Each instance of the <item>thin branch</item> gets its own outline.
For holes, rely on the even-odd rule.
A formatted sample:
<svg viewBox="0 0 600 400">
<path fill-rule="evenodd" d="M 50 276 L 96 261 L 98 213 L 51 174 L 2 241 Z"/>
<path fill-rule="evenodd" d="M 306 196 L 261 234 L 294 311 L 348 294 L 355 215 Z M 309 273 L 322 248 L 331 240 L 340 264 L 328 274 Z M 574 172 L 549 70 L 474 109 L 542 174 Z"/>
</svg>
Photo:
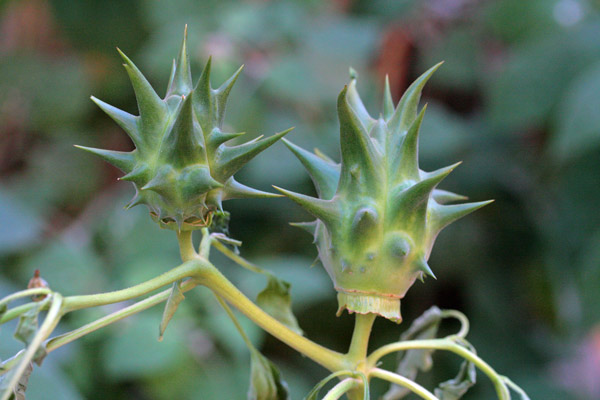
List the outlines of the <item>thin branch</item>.
<svg viewBox="0 0 600 400">
<path fill-rule="evenodd" d="M 350 378 L 346 378 L 337 384 L 324 396 L 322 400 L 337 400 L 341 398 L 344 394 L 354 388 L 358 387 L 359 383 L 356 379 Z"/>
<path fill-rule="evenodd" d="M 419 396 L 423 399 L 428 400 L 439 400 L 435 395 L 417 383 L 398 374 L 378 368 L 374 368 L 370 371 L 370 375 L 404 387 L 408 389 Z"/>
<path fill-rule="evenodd" d="M 31 361 L 38 349 L 46 338 L 50 335 L 60 320 L 61 316 L 61 308 L 63 304 L 63 297 L 58 293 L 52 293 L 50 308 L 42 324 L 24 353 L 17 367 L 13 371 L 6 390 L 0 398 L 0 400 L 9 400 L 15 386 L 20 379 L 27 366 Z"/>
<path fill-rule="evenodd" d="M 504 400 L 510 400 L 510 395 L 508 389 L 501 377 L 493 368 L 477 355 L 447 338 L 445 339 L 417 340 L 413 340 L 393 343 L 382 347 L 374 351 L 367 359 L 367 365 L 371 366 L 375 366 L 380 358 L 393 352 L 409 350 L 410 349 L 430 349 L 445 350 L 453 352 L 466 359 L 476 365 L 481 371 L 487 375 L 494 385 L 499 399 Z"/>
</svg>

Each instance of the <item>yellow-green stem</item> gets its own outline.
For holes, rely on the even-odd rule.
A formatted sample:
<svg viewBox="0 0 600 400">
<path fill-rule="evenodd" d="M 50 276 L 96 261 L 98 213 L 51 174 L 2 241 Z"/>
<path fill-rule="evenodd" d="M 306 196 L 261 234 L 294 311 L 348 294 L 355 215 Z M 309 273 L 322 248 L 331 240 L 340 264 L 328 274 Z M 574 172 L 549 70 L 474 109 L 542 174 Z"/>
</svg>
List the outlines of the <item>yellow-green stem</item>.
<svg viewBox="0 0 600 400">
<path fill-rule="evenodd" d="M 203 263 L 200 259 L 187 262 L 143 283 L 125 289 L 101 294 L 74 296 L 64 298 L 63 314 L 79 309 L 115 303 L 135 298 L 149 293 L 174 282 L 189 277 L 194 276 Z"/>
<path fill-rule="evenodd" d="M 356 314 L 355 321 L 355 325 L 349 350 L 347 354 L 347 360 L 351 365 L 351 369 L 355 369 L 359 366 L 357 364 L 365 360 L 367 355 L 369 339 L 373 324 L 376 318 L 376 314 L 370 313 L 366 314 Z"/>
<path fill-rule="evenodd" d="M 129 306 L 87 324 L 79 328 L 48 340 L 46 347 L 47 351 L 50 352 L 79 338 L 106 326 L 158 304 L 166 300 L 171 293 L 172 289 L 167 289 Z M 193 279 L 188 279 L 182 283 L 180 290 L 184 292 L 188 291 L 198 285 Z"/>
<path fill-rule="evenodd" d="M 251 301 L 230 282 L 214 267 L 212 265 L 205 267 L 198 277 L 199 283 L 206 286 L 235 307 L 263 329 L 275 337 L 319 364 L 331 371 L 337 371 L 345 368 L 346 363 L 344 355 L 331 350 L 317 344 L 293 331 L 262 310 Z"/>
<path fill-rule="evenodd" d="M 179 244 L 181 258 L 183 262 L 189 261 L 194 259 L 198 257 L 198 255 L 195 249 L 193 244 L 192 235 L 193 231 L 182 231 L 177 233 L 177 236 Z"/>
</svg>

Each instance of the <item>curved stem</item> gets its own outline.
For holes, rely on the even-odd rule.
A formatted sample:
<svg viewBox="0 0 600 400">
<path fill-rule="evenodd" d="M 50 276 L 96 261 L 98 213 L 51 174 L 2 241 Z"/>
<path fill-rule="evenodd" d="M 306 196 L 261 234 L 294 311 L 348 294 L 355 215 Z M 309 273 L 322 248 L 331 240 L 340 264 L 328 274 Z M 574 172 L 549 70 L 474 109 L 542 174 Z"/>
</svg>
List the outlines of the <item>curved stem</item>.
<svg viewBox="0 0 600 400">
<path fill-rule="evenodd" d="M 203 261 L 197 258 L 196 260 L 187 262 L 143 283 L 124 289 L 111 292 L 91 295 L 71 296 L 64 298 L 63 314 L 80 309 L 103 305 L 111 304 L 135 298 L 149 293 L 162 287 L 182 279 L 193 276 L 198 272 Z"/>
<path fill-rule="evenodd" d="M 502 379 L 510 388 L 519 394 L 522 400 L 530 400 L 529 396 L 528 396 L 524 390 L 513 382 L 507 377 L 503 376 Z"/>
<path fill-rule="evenodd" d="M 50 352 L 58 348 L 82 337 L 101 328 L 123 319 L 127 317 L 147 309 L 168 299 L 172 289 L 168 289 L 163 291 L 122 309 L 105 316 L 99 319 L 89 323 L 79 328 L 48 340 L 46 346 L 46 350 Z M 197 286 L 197 284 L 192 278 L 182 283 L 180 290 L 184 292 L 188 291 Z"/>
<path fill-rule="evenodd" d="M 372 313 L 364 314 L 358 314 L 357 312 L 355 319 L 355 325 L 349 350 L 347 354 L 347 359 L 349 363 L 354 364 L 353 367 L 361 361 L 365 360 L 367 353 L 370 335 L 373 324 L 376 318 L 376 314 Z"/>
<path fill-rule="evenodd" d="M 11 302 L 20 298 L 33 296 L 36 295 L 46 295 L 51 293 L 51 290 L 48 288 L 30 288 L 32 289 L 23 290 L 9 295 L 1 299 L 0 300 L 0 306 L 8 304 Z"/>
<path fill-rule="evenodd" d="M 454 335 L 462 338 L 466 337 L 469 331 L 470 326 L 468 318 L 461 312 L 454 310 L 441 310 L 441 318 L 453 318 L 457 319 L 460 323 L 461 327 L 458 333 Z"/>
<path fill-rule="evenodd" d="M 10 321 L 18 317 L 33 308 L 37 307 L 40 304 L 36 302 L 30 302 L 19 306 L 15 307 L 8 310 L 0 316 L 0 325 Z M 45 310 L 49 307 L 44 306 L 39 310 Z"/>
<path fill-rule="evenodd" d="M 370 372 L 370 375 L 396 384 L 405 387 L 422 398 L 428 400 L 439 400 L 435 395 L 417 383 L 398 374 L 377 368 L 373 368 Z"/>
<path fill-rule="evenodd" d="M 336 400 L 340 398 L 347 392 L 352 389 L 357 387 L 359 383 L 356 379 L 350 378 L 346 378 L 337 384 L 324 396 L 322 400 Z"/>
<path fill-rule="evenodd" d="M 346 368 L 345 357 L 341 354 L 317 344 L 293 331 L 262 310 L 251 301 L 211 264 L 207 263 L 197 276 L 199 283 L 207 287 L 234 306 L 260 327 L 275 337 L 288 345 L 331 371 L 335 371 Z"/>
<path fill-rule="evenodd" d="M 2 394 L 0 400 L 6 400 L 12 396 L 13 389 L 21 377 L 26 368 L 43 342 L 52 332 L 58 323 L 61 317 L 61 308 L 63 304 L 63 297 L 58 293 L 53 293 L 50 308 L 42 324 L 29 345 L 23 354 L 22 358 L 16 369 L 12 371 L 12 374 L 7 386 L 8 389 Z"/>
<path fill-rule="evenodd" d="M 504 400 L 510 400 L 510 395 L 507 388 L 502 380 L 500 375 L 487 363 L 475 354 L 450 340 L 446 339 L 434 339 L 430 340 L 418 340 L 393 343 L 382 347 L 378 349 L 368 356 L 367 361 L 368 366 L 374 367 L 380 358 L 390 353 L 412 349 L 434 349 L 451 351 L 466 359 L 476 365 L 482 372 L 488 376 L 494 385 L 499 399 Z"/>
</svg>

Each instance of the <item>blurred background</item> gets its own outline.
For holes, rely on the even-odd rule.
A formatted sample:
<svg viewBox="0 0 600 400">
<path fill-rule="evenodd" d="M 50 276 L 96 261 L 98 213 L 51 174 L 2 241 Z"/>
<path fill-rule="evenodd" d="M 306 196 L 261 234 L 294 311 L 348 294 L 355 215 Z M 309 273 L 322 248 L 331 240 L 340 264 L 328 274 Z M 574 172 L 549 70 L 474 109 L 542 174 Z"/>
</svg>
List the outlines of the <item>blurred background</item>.
<svg viewBox="0 0 600 400">
<path fill-rule="evenodd" d="M 348 79 L 349 65 L 360 73 L 359 89 L 371 114 L 379 114 L 384 76 L 389 73 L 395 101 L 414 78 L 441 59 L 446 61 L 423 93 L 429 106 L 421 134 L 421 167 L 429 171 L 461 160 L 465 162 L 441 186 L 476 200 L 495 198 L 496 202 L 447 228 L 440 236 L 429 262 L 439 279 L 416 284 L 401 303 L 405 324 L 376 321 L 373 346 L 397 339 L 407 325 L 431 305 L 460 309 L 472 322 L 470 339 L 484 359 L 523 387 L 533 399 L 600 399 L 600 94 L 600 2 L 591 0 L 414 0 L 291 0 L 271 1 L 115 0 L 93 1 L 45 0 L 0 1 L 0 296 L 24 288 L 37 267 L 52 288 L 66 295 L 109 291 L 140 282 L 179 264 L 175 235 L 154 226 L 145 208 L 123 209 L 134 188 L 116 180 L 121 172 L 72 147 L 76 144 L 120 150 L 133 148 L 126 135 L 88 99 L 90 94 L 137 115 L 135 99 L 115 47 L 124 50 L 163 95 L 173 57 L 177 55 L 185 23 L 189 25 L 188 42 L 195 80 L 209 55 L 213 56 L 213 85 L 217 86 L 243 63 L 245 68 L 232 93 L 225 124 L 252 137 L 297 127 L 287 138 L 308 149 L 317 148 L 339 160 L 335 98 Z M 92 334 L 51 354 L 31 378 L 28 399 L 243 399 L 248 386 L 249 355 L 233 327 L 207 289 L 189 292 L 161 343 L 157 342 L 161 306 Z M 329 280 L 321 266 L 310 268 L 317 253 L 308 234 L 287 224 L 310 217 L 286 199 L 256 201 L 228 201 L 225 208 L 232 213 L 231 236 L 244 242 L 241 254 L 292 282 L 293 307 L 306 336 L 340 351 L 347 349 L 354 320 L 347 315 L 335 318 L 336 300 Z M 240 182 L 266 190 L 273 184 L 311 195 L 315 192 L 304 169 L 280 142 L 251 162 L 238 174 Z M 327 372 L 241 319 L 253 340 L 280 369 L 296 400 L 302 398 Z M 266 283 L 215 255 L 214 262 L 252 298 Z M 459 361 L 453 355 L 437 353 L 434 371 L 419 378 L 425 385 L 454 377 Z M 73 313 L 60 324 L 58 332 L 70 330 L 123 306 L 117 305 Z M 0 330 L 0 357 L 7 358 L 19 349 L 10 327 Z M 493 388 L 483 375 L 464 399 L 493 399 Z M 387 389 L 384 384 L 374 384 L 374 398 Z M 448 321 L 444 335 L 458 329 Z M 385 359 L 386 367 L 394 368 L 394 356 Z"/>
</svg>

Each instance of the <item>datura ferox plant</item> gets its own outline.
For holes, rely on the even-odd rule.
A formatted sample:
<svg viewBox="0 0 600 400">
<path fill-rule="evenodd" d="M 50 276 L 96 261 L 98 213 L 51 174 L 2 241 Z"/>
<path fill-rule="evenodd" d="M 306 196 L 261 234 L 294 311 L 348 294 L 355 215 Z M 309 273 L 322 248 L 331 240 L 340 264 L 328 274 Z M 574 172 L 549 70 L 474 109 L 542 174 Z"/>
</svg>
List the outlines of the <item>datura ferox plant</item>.
<svg viewBox="0 0 600 400">
<path fill-rule="evenodd" d="M 434 275 L 427 262 L 438 233 L 449 224 L 490 202 L 464 203 L 465 197 L 437 187 L 458 164 L 425 173 L 418 164 L 418 137 L 426 106 L 419 111 L 419 102 L 424 85 L 440 65 L 434 66 L 417 79 L 394 107 L 387 79 L 383 99 L 383 111 L 377 119 L 370 116 L 357 92 L 355 71 L 337 99 L 337 109 L 340 126 L 341 161 L 339 165 L 320 152 L 311 153 L 283 139 L 284 143 L 306 168 L 316 186 L 317 198 L 275 188 L 317 218 L 313 222 L 293 223 L 313 234 L 319 257 L 338 293 L 339 314 L 345 310 L 355 315 L 355 328 L 347 354 L 333 351 L 305 338 L 291 310 L 290 284 L 241 257 L 229 247 L 242 244 L 225 236 L 228 215 L 221 202 L 233 198 L 282 197 L 248 187 L 234 180 L 234 174 L 254 157 L 284 136 L 289 130 L 234 146 L 226 143 L 242 134 L 224 130 L 225 105 L 242 68 L 215 90 L 210 84 L 211 60 L 207 63 L 197 83 L 193 84 L 185 33 L 181 50 L 173 65 L 165 98 L 161 98 L 130 59 L 119 50 L 138 102 L 139 116 L 132 115 L 93 97 L 93 101 L 123 128 L 136 147 L 129 152 L 82 147 L 125 172 L 120 179 L 134 183 L 135 195 L 126 208 L 144 203 L 160 227 L 175 230 L 183 263 L 152 279 L 129 288 L 106 293 L 63 297 L 41 278 L 38 270 L 27 288 L 0 299 L 0 324 L 19 318 L 14 337 L 26 344 L 23 350 L 0 364 L 0 400 L 23 399 L 33 361 L 39 364 L 52 351 L 98 329 L 165 301 L 163 316 L 159 326 L 159 340 L 184 297 L 183 293 L 201 285 L 212 291 L 251 351 L 249 400 L 289 400 L 288 388 L 276 367 L 250 341 L 229 305 L 233 306 L 266 331 L 332 372 L 307 395 L 306 400 L 317 400 L 320 390 L 330 385 L 323 399 L 370 399 L 370 380 L 377 378 L 392 383 L 384 400 L 401 399 L 411 392 L 426 400 L 457 400 L 475 383 L 477 368 L 492 380 L 498 399 L 511 400 L 511 390 L 522 399 L 529 399 L 524 391 L 481 359 L 467 340 L 468 320 L 460 311 L 431 308 L 405 331 L 400 340 L 368 353 L 369 337 L 376 316 L 401 323 L 400 302 L 415 280 Z M 263 274 L 269 282 L 253 303 L 208 260 L 213 248 L 252 272 Z M 432 392 L 414 381 L 418 372 L 431 368 L 431 354 L 436 350 L 450 351 L 465 359 L 456 377 L 440 384 Z M 133 300 L 138 301 L 77 329 L 51 338 L 52 332 L 65 314 L 85 308 Z M 458 334 L 436 339 L 439 325 L 444 318 L 458 319 L 462 326 Z M 388 354 L 401 352 L 396 372 L 380 369 L 380 359 Z M 194 246 L 193 231 L 201 230 L 202 237 L 198 246 Z M 32 301 L 10 308 L 11 302 L 28 298 Z M 145 298 L 137 299 L 168 285 L 168 289 Z M 46 311 L 42 324 L 38 326 L 38 317 Z"/>
</svg>

